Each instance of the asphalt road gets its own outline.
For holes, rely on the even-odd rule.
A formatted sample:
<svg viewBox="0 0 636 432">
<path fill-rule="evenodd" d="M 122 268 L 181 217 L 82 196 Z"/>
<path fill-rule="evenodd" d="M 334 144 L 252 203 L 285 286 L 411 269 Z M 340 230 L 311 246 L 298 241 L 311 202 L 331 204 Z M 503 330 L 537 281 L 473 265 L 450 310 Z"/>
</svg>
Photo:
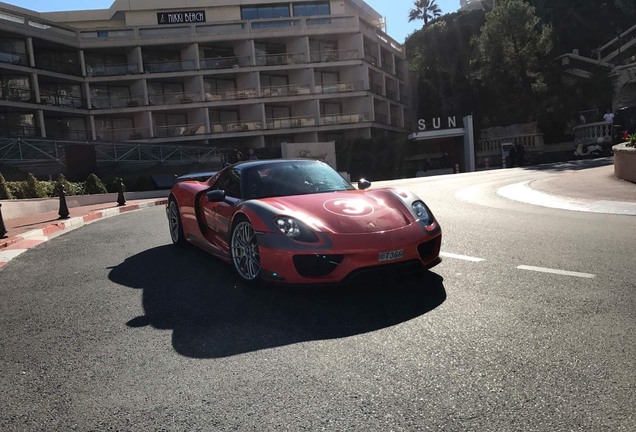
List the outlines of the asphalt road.
<svg viewBox="0 0 636 432">
<path fill-rule="evenodd" d="M 195 248 L 181 250 L 171 247 L 163 208 L 152 208 L 96 222 L 58 237 L 17 257 L 0 271 L 0 431 L 79 430 L 338 431 L 636 431 L 636 217 L 557 210 L 512 201 L 496 194 L 498 187 L 551 175 L 545 171 L 514 169 L 392 182 L 417 192 L 430 205 L 444 229 L 443 262 L 431 271 L 416 276 L 388 278 L 363 285 L 334 288 L 255 288 L 242 285 L 228 267 Z"/>
</svg>

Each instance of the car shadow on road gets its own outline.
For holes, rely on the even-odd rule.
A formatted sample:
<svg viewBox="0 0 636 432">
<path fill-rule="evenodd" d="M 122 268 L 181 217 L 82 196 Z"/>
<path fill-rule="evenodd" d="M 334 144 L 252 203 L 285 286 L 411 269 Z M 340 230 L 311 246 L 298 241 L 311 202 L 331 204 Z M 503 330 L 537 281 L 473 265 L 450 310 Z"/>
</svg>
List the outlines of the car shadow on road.
<svg viewBox="0 0 636 432">
<path fill-rule="evenodd" d="M 218 358 L 306 341 L 340 338 L 373 331 L 395 325 L 423 315 L 442 304 L 447 299 L 442 277 L 429 271 L 353 284 L 322 287 L 293 287 L 244 284 L 234 273 L 230 266 L 195 248 L 178 249 L 170 244 L 145 251 L 130 257 L 110 271 L 109 279 L 117 284 L 136 289 L 142 289 L 143 316 L 133 318 L 126 324 L 131 327 L 152 326 L 159 329 L 173 329 L 173 348 L 182 355 L 197 358 Z"/>
</svg>

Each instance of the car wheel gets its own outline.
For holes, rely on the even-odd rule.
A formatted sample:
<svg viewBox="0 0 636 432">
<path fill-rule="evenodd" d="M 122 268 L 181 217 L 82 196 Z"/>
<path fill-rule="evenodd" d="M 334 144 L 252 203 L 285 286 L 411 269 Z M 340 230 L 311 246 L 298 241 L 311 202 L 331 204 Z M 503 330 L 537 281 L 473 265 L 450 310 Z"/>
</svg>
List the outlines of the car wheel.
<svg viewBox="0 0 636 432">
<path fill-rule="evenodd" d="M 254 281 L 258 280 L 260 273 L 260 255 L 255 232 L 252 226 L 248 221 L 243 219 L 238 222 L 233 228 L 231 236 L 231 249 L 232 261 L 235 269 L 241 278 L 247 281 Z"/>
<path fill-rule="evenodd" d="M 173 243 L 178 246 L 182 246 L 186 244 L 186 242 L 184 234 L 180 216 L 179 207 L 175 199 L 171 198 L 168 205 L 168 216 L 169 228 L 171 239 Z"/>
</svg>

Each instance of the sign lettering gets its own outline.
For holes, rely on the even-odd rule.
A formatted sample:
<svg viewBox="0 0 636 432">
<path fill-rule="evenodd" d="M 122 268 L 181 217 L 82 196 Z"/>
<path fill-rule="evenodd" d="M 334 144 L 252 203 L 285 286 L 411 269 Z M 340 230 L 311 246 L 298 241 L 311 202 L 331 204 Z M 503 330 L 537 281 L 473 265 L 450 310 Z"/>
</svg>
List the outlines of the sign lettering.
<svg viewBox="0 0 636 432">
<path fill-rule="evenodd" d="M 176 12 L 157 12 L 157 20 L 158 24 L 166 24 L 199 23 L 206 22 L 205 11 L 180 11 Z"/>
</svg>

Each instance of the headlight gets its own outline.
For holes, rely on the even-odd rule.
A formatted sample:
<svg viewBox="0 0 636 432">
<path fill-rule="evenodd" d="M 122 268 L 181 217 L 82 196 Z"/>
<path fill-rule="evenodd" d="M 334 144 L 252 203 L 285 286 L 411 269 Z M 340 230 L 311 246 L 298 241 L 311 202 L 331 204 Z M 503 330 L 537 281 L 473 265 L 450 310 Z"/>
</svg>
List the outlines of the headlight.
<svg viewBox="0 0 636 432">
<path fill-rule="evenodd" d="M 426 225 L 429 225 L 431 222 L 431 217 L 429 212 L 427 208 L 423 202 L 419 201 L 415 201 L 412 205 L 412 207 L 418 220 L 422 222 Z"/>
<path fill-rule="evenodd" d="M 315 242 L 319 240 L 314 233 L 302 223 L 291 217 L 285 216 L 280 216 L 275 218 L 274 217 L 274 222 L 280 231 L 287 236 L 295 240 L 303 242 Z"/>
</svg>

